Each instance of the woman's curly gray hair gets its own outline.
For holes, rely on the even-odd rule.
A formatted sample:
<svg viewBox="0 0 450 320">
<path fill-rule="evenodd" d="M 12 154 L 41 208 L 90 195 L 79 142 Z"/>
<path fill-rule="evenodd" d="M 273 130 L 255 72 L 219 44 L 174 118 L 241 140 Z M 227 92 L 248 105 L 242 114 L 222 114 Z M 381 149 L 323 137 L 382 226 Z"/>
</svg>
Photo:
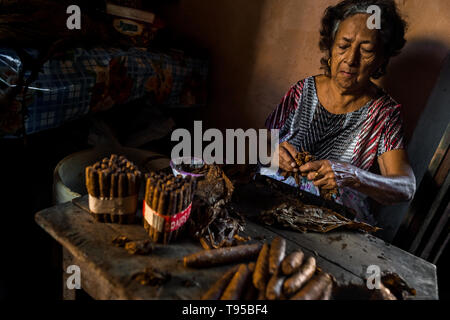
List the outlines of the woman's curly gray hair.
<svg viewBox="0 0 450 320">
<path fill-rule="evenodd" d="M 406 23 L 400 15 L 394 1 L 392 0 L 344 0 L 335 6 L 331 6 L 327 8 L 322 19 L 322 26 L 320 32 L 320 39 L 319 46 L 322 52 L 325 52 L 325 56 L 321 60 L 322 69 L 324 69 L 326 75 L 330 76 L 331 72 L 328 61 L 331 56 L 331 51 L 334 43 L 335 37 L 341 22 L 347 18 L 359 13 L 367 13 L 367 9 L 374 4 L 381 9 L 381 29 L 379 30 L 379 38 L 381 41 L 384 61 L 380 69 L 371 76 L 376 80 L 385 74 L 390 58 L 399 54 L 406 42 L 405 38 L 405 34 L 407 26 Z"/>
</svg>

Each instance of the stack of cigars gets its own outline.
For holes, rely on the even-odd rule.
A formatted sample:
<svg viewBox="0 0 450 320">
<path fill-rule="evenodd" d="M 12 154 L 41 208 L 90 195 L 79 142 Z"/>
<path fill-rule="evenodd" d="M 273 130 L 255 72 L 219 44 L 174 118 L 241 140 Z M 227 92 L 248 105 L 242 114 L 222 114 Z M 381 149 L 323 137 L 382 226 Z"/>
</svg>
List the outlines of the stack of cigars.
<svg viewBox="0 0 450 320">
<path fill-rule="evenodd" d="M 91 166 L 86 167 L 85 171 L 86 177 L 86 186 L 90 196 L 99 200 L 106 200 L 123 199 L 133 197 L 127 202 L 133 202 L 132 207 L 137 208 L 137 196 L 139 192 L 139 188 L 142 175 L 141 172 L 134 163 L 126 159 L 125 156 L 113 154 L 109 158 L 105 158 L 97 162 Z M 91 213 L 93 213 L 97 221 L 124 224 L 130 224 L 135 222 L 136 209 L 132 212 L 120 213 L 120 204 L 113 208 L 106 209 L 107 212 L 93 212 L 91 207 Z M 117 213 L 119 210 L 120 214 Z"/>
<path fill-rule="evenodd" d="M 252 260 L 254 262 L 245 263 L 235 266 L 229 270 L 211 286 L 209 290 L 202 296 L 202 300 L 315 300 L 330 300 L 332 294 L 334 278 L 317 267 L 315 258 L 311 256 L 306 259 L 304 254 L 301 250 L 297 250 L 285 257 L 286 241 L 280 237 L 275 237 L 271 243 L 243 245 L 234 247 L 206 250 L 184 257 L 184 263 L 185 267 L 201 268 Z"/>
<path fill-rule="evenodd" d="M 189 216 L 196 185 L 196 180 L 188 176 L 184 178 L 179 175 L 175 177 L 173 174 L 166 174 L 162 172 L 158 173 L 152 172 L 146 175 L 146 184 L 145 201 L 144 206 L 147 206 L 150 210 L 144 209 L 144 216 L 143 223 L 145 228 L 153 242 L 158 243 L 167 244 L 176 239 L 181 231 L 184 224 Z M 147 211 L 152 211 L 157 214 L 152 213 Z"/>
</svg>

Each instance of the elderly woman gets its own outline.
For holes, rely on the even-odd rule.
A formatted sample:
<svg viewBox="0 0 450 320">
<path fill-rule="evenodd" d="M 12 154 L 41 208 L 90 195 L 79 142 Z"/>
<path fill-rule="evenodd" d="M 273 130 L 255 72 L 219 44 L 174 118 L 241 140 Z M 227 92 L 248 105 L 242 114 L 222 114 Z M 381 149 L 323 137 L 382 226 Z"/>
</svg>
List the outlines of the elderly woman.
<svg viewBox="0 0 450 320">
<path fill-rule="evenodd" d="M 320 42 L 320 48 L 326 54 L 322 61 L 324 74 L 303 79 L 291 87 L 280 104 L 268 118 L 265 125 L 270 129 L 280 129 L 280 143 L 278 147 L 279 167 L 285 171 L 297 171 L 308 174 L 299 187 L 305 190 L 318 193 L 318 188 L 325 189 L 339 188 L 338 202 L 354 209 L 357 213 L 358 220 L 374 224 L 376 223 L 369 211 L 367 196 L 383 204 L 392 204 L 413 199 L 415 191 L 415 178 L 407 158 L 401 120 L 401 106 L 371 81 L 384 75 L 390 58 L 398 54 L 406 42 L 404 38 L 406 25 L 399 15 L 394 0 L 346 0 L 327 9 L 323 18 Z M 381 29 L 369 29 L 368 20 L 371 16 L 366 9 L 375 4 L 381 11 Z M 297 152 L 302 150 L 311 152 L 318 160 L 299 167 L 295 164 L 294 157 Z M 373 173 L 376 159 L 381 174 Z M 296 184 L 292 177 L 285 181 L 290 184 Z M 279 172 L 272 177 L 282 180 Z"/>
</svg>

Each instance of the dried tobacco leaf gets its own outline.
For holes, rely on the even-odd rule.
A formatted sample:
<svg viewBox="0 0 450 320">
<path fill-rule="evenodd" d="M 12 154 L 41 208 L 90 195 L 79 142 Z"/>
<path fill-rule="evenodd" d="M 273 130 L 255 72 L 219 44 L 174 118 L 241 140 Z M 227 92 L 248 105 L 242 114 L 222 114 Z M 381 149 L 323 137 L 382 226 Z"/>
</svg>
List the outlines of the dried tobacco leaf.
<svg viewBox="0 0 450 320">
<path fill-rule="evenodd" d="M 357 222 L 350 220 L 335 212 L 329 209 L 310 205 L 306 205 L 297 200 L 292 200 L 291 203 L 284 203 L 270 210 L 263 211 L 260 216 L 260 220 L 267 225 L 278 225 L 298 231 L 303 232 L 311 231 L 316 232 L 325 233 L 340 227 L 363 230 L 369 232 L 374 232 L 380 229 L 379 228 L 373 227 L 365 223 Z"/>
<path fill-rule="evenodd" d="M 166 272 L 158 271 L 160 270 L 149 268 L 147 268 L 142 272 L 137 273 L 132 276 L 132 279 L 138 282 L 142 285 L 155 286 L 160 286 L 167 282 L 171 280 L 171 274 Z"/>
<path fill-rule="evenodd" d="M 125 244 L 125 248 L 130 254 L 145 255 L 146 255 L 152 252 L 154 248 L 152 242 L 149 240 L 143 240 L 139 241 L 132 241 L 128 242 Z"/>
<path fill-rule="evenodd" d="M 309 152 L 303 151 L 297 153 L 294 159 L 296 163 L 298 168 L 309 162 L 317 160 Z M 300 185 L 301 181 L 301 177 L 306 177 L 307 175 L 306 173 L 302 173 L 299 171 L 295 172 L 291 171 L 284 171 L 280 174 L 285 178 L 285 180 L 292 176 L 294 178 L 297 185 Z M 324 189 L 320 188 L 320 196 L 327 200 L 332 200 L 339 192 L 338 188 L 330 189 Z"/>
<path fill-rule="evenodd" d="M 205 177 L 198 180 L 196 192 L 190 219 L 188 222 L 190 234 L 197 239 L 204 238 L 203 242 L 214 248 L 224 247 L 236 245 L 238 240 L 233 237 L 243 230 L 245 221 L 241 215 L 234 208 L 230 203 L 234 188 L 233 184 L 219 167 L 214 165 L 210 165 L 209 170 Z"/>
<path fill-rule="evenodd" d="M 131 240 L 127 237 L 122 235 L 115 237 L 112 241 L 112 243 L 118 247 L 125 247 L 126 243 L 130 242 Z"/>
</svg>

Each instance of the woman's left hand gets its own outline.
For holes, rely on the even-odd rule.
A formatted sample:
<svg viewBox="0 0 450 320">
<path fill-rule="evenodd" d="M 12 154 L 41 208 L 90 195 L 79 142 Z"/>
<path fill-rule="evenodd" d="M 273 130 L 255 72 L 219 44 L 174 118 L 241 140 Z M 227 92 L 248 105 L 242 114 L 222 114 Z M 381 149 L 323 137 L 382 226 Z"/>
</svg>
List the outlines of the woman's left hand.
<svg viewBox="0 0 450 320">
<path fill-rule="evenodd" d="M 334 189 L 338 187 L 358 187 L 360 184 L 358 177 L 356 173 L 355 167 L 349 164 L 342 162 L 327 160 L 316 161 L 307 163 L 299 168 L 302 173 L 307 173 L 307 179 L 313 181 L 315 186 L 325 189 Z"/>
</svg>

